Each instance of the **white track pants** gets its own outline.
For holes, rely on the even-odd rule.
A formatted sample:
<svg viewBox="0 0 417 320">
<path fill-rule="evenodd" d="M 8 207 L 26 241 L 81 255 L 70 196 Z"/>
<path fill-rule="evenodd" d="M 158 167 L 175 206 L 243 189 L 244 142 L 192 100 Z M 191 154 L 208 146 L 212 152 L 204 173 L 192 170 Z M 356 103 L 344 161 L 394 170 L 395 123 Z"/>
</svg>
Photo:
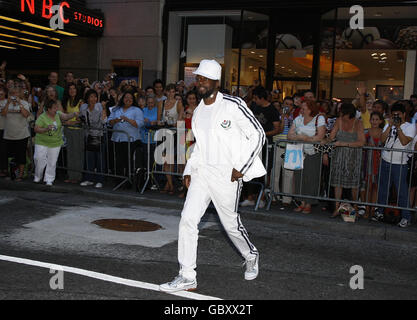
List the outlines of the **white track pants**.
<svg viewBox="0 0 417 320">
<path fill-rule="evenodd" d="M 34 181 L 41 181 L 45 169 L 44 182 L 54 182 L 56 174 L 56 166 L 61 147 L 53 148 L 49 148 L 45 146 L 35 144 L 35 149 L 34 159 L 35 167 L 35 172 Z"/>
<path fill-rule="evenodd" d="M 196 279 L 196 267 L 198 236 L 199 232 L 198 227 L 199 223 L 205 212 L 210 202 L 213 201 L 221 222 L 230 239 L 245 259 L 251 259 L 258 255 L 258 251 L 250 241 L 247 232 L 242 224 L 239 214 L 237 212 L 241 189 L 242 189 L 242 181 L 230 183 L 230 175 L 227 180 L 225 177 L 216 177 L 207 172 L 203 173 L 200 169 L 197 174 L 193 174 L 182 213 L 179 228 L 178 251 L 178 258 L 181 268 L 179 273 L 188 279 Z"/>
</svg>

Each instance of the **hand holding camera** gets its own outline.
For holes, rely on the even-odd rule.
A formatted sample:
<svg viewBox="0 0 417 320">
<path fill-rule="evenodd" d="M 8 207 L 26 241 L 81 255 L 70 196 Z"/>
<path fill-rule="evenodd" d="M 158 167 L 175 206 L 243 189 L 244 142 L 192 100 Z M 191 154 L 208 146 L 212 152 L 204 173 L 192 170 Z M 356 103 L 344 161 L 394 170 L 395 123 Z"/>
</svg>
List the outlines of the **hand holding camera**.
<svg viewBox="0 0 417 320">
<path fill-rule="evenodd" d="M 402 123 L 402 120 L 400 116 L 396 114 L 394 114 L 392 118 L 392 125 L 394 125 L 396 127 L 400 127 Z"/>
</svg>

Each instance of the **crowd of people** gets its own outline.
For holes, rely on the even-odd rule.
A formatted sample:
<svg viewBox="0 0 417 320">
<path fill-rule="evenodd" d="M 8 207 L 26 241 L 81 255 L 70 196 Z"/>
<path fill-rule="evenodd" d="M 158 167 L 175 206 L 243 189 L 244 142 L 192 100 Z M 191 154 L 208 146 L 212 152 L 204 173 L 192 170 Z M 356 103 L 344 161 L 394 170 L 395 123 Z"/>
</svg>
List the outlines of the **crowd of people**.
<svg viewBox="0 0 417 320">
<path fill-rule="evenodd" d="M 5 67 L 3 63 L 0 87 L 0 176 L 11 178 L 18 182 L 23 180 L 33 151 L 34 182 L 39 183 L 43 180 L 47 186 L 52 186 L 56 176 L 56 169 L 58 158 L 67 169 L 65 182 L 102 188 L 105 181 L 105 175 L 124 177 L 131 175 L 134 168 L 146 168 L 148 156 L 148 135 L 150 135 L 150 151 L 151 167 L 154 162 L 154 152 L 156 147 L 155 130 L 164 127 L 176 128 L 178 122 L 183 121 L 186 128 L 191 130 L 191 120 L 193 112 L 198 104 L 198 97 L 193 87 L 186 88 L 184 81 L 165 86 L 160 79 L 155 80 L 152 85 L 143 89 L 139 87 L 135 80 L 123 80 L 116 88 L 115 83 L 115 74 L 107 74 L 102 81 L 91 82 L 87 78 L 77 79 L 71 72 L 65 73 L 64 86 L 59 86 L 58 72 L 51 72 L 48 77 L 49 83 L 44 88 L 35 86 L 22 74 L 7 80 L 5 73 Z M 169 173 L 156 181 L 166 185 L 159 188 L 162 193 L 174 194 L 180 188 L 180 197 L 185 197 L 180 182 Z M 160 169 L 171 173 L 174 169 L 172 164 L 164 163 Z M 184 165 L 179 165 L 175 170 L 183 171 Z M 16 169 L 10 170 L 10 163 L 16 164 Z"/>
<path fill-rule="evenodd" d="M 350 102 L 342 102 L 336 98 L 330 101 L 316 99 L 312 90 L 306 90 L 303 95 L 286 96 L 282 101 L 274 101 L 273 95 L 261 87 L 253 88 L 245 99 L 264 129 L 269 143 L 276 142 L 275 159 L 271 153 L 268 158 L 268 185 L 273 185 L 274 191 L 294 195 L 298 194 L 310 197 L 281 196 L 282 210 L 295 204 L 294 212 L 311 213 L 311 206 L 319 204 L 315 198 L 337 198 L 337 203 L 320 202 L 323 210 L 331 210 L 331 218 L 339 216 L 341 202 L 345 199 L 366 203 L 375 203 L 375 206 L 362 206 L 354 205 L 355 211 L 365 218 L 379 222 L 384 219 L 384 214 L 387 210 L 376 204 L 395 206 L 405 208 L 415 208 L 417 204 L 416 192 L 417 180 L 416 160 L 413 151 L 417 149 L 416 123 L 417 115 L 417 95 L 412 95 L 409 100 L 400 100 L 390 105 L 381 100 L 375 100 L 362 82 Z M 285 140 L 303 144 L 303 170 L 289 170 L 284 167 L 286 144 Z M 412 215 L 410 210 L 401 210 L 398 226 L 405 227 L 410 226 Z M 246 196 L 241 206 L 255 206 L 254 192 L 249 187 Z M 261 200 L 258 207 L 265 207 L 265 201 Z M 272 161 L 274 173 L 271 174 Z"/>
<path fill-rule="evenodd" d="M 362 202 L 375 203 L 375 206 L 354 206 L 365 218 L 381 220 L 385 211 L 376 205 L 396 204 L 401 207 L 412 208 L 417 207 L 417 162 L 413 153 L 362 148 L 366 146 L 409 151 L 416 150 L 417 95 L 412 95 L 409 100 L 400 100 L 390 106 L 382 100 L 375 100 L 362 84 L 349 102 L 316 99 L 311 90 L 285 97 L 281 100 L 261 86 L 252 86 L 243 98 L 264 129 L 269 146 L 276 143 L 275 154 L 270 151 L 267 164 L 267 183 L 275 190 L 289 195 L 273 199 L 273 203 L 280 201 L 282 209 L 296 204 L 294 211 L 308 214 L 318 202 L 314 197 L 333 197 L 341 201 L 333 203 L 320 202 L 324 210 L 332 210 L 331 217 L 338 217 L 341 203 L 345 197 Z M 187 87 L 183 81 L 166 85 L 157 78 L 150 87 L 140 88 L 135 80 L 125 80 L 115 87 L 115 74 L 107 74 L 103 80 L 90 83 L 89 79 L 75 78 L 72 72 L 65 73 L 64 86 L 59 86 L 58 72 L 51 72 L 48 78 L 49 84 L 44 88 L 34 86 L 22 73 L 11 79 L 6 78 L 5 64 L 1 64 L 0 71 L 3 79 L 0 83 L 0 177 L 15 177 L 16 182 L 22 181 L 30 159 L 32 140 L 33 146 L 34 183 L 44 182 L 50 186 L 54 183 L 58 158 L 62 156 L 67 169 L 65 182 L 102 188 L 105 181 L 105 173 L 123 177 L 133 168 L 145 168 L 149 155 L 153 166 L 156 144 L 154 130 L 162 126 L 176 127 L 179 121 L 184 121 L 186 129 L 191 129 L 192 115 L 200 101 L 193 85 Z M 184 171 L 184 165 L 164 163 L 161 169 L 167 173 L 163 180 L 158 178 L 160 192 L 184 197 L 185 192 L 179 179 L 168 173 Z M 303 170 L 291 170 L 284 168 L 286 139 L 303 143 Z M 247 183 L 240 206 L 254 206 L 258 191 L 256 183 Z M 411 211 L 402 209 L 400 227 L 407 227 L 411 221 Z M 10 158 L 14 161 L 17 170 L 9 170 Z M 268 151 L 267 143 L 261 152 L 264 160 Z M 265 195 L 261 196 L 260 208 L 265 207 Z M 150 135 L 150 153 L 146 152 Z M 307 198 L 295 197 L 298 194 L 311 197 Z"/>
</svg>

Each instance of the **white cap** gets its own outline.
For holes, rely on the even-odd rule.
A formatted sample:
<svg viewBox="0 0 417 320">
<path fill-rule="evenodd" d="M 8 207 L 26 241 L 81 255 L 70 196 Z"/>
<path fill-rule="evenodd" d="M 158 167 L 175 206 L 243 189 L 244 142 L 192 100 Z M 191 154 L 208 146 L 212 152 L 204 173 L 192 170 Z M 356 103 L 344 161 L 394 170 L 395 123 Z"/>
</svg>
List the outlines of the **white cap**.
<svg viewBox="0 0 417 320">
<path fill-rule="evenodd" d="M 213 60 L 207 60 L 205 59 L 201 61 L 197 70 L 193 72 L 194 74 L 203 76 L 209 79 L 214 80 L 220 80 L 221 78 L 221 66 L 217 61 Z"/>
</svg>

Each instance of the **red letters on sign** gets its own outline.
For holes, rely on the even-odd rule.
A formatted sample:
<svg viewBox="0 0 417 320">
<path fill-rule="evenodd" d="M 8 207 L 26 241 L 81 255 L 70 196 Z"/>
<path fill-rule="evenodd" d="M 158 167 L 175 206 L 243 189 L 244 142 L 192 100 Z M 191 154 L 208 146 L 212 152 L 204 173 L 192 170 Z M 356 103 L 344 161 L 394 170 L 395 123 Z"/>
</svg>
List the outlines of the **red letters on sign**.
<svg viewBox="0 0 417 320">
<path fill-rule="evenodd" d="M 53 16 L 52 15 L 50 11 L 50 10 L 53 5 L 53 4 L 52 0 L 43 0 L 42 11 L 42 17 L 47 18 L 45 19 L 49 19 Z M 48 3 L 48 4 L 46 3 L 47 1 Z"/>
<path fill-rule="evenodd" d="M 83 14 L 78 12 L 74 12 L 74 20 L 84 23 L 92 25 L 96 27 L 103 28 L 103 20 L 86 15 Z"/>
<path fill-rule="evenodd" d="M 21 12 L 25 12 L 25 2 L 28 6 L 29 10 L 31 14 L 35 14 L 35 5 L 34 0 L 21 0 Z"/>
<path fill-rule="evenodd" d="M 64 16 L 64 11 L 63 7 L 66 6 L 64 7 L 70 8 L 70 6 L 67 2 L 63 2 L 60 4 L 60 8 L 59 13 L 62 20 L 65 24 L 69 23 L 70 21 L 69 19 L 65 19 Z"/>
</svg>

